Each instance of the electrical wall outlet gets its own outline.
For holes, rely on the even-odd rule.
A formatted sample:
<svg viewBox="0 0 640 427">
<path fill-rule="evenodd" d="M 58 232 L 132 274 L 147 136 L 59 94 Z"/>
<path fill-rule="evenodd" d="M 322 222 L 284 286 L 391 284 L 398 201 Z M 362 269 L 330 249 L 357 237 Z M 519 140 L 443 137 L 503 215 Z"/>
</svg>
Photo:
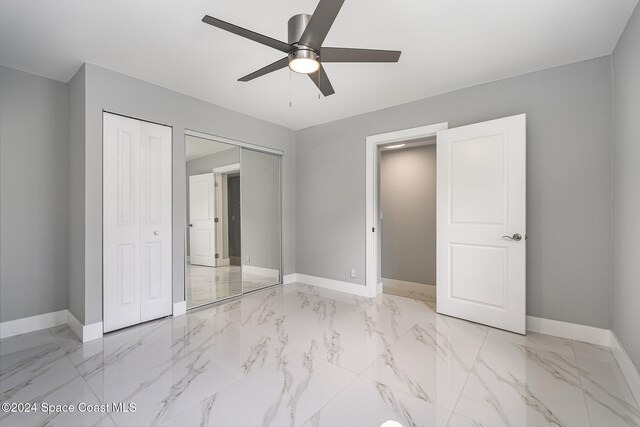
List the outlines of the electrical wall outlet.
<svg viewBox="0 0 640 427">
<path fill-rule="evenodd" d="M 250 255 L 246 255 L 245 260 L 246 258 L 246 262 L 251 262 L 251 257 Z"/>
<path fill-rule="evenodd" d="M 351 269 L 350 273 L 350 277 L 352 278 L 356 278 L 356 269 Z"/>
</svg>

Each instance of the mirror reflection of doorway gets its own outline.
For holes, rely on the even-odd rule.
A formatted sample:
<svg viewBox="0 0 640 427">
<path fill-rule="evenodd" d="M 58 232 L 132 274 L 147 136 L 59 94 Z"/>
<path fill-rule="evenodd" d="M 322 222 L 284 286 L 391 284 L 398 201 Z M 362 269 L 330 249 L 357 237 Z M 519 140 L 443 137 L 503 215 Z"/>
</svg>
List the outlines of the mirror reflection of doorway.
<svg viewBox="0 0 640 427">
<path fill-rule="evenodd" d="M 228 217 L 229 221 L 228 232 L 228 244 L 230 264 L 236 266 L 241 266 L 241 231 L 240 176 L 239 172 L 234 174 L 229 174 L 227 181 L 228 205 Z"/>
<path fill-rule="evenodd" d="M 188 187 L 187 196 L 187 215 L 188 221 L 186 279 L 186 293 L 187 307 L 192 308 L 237 295 L 242 294 L 242 273 L 239 254 L 241 250 L 240 241 L 240 149 L 232 145 L 186 136 L 186 167 Z"/>
</svg>

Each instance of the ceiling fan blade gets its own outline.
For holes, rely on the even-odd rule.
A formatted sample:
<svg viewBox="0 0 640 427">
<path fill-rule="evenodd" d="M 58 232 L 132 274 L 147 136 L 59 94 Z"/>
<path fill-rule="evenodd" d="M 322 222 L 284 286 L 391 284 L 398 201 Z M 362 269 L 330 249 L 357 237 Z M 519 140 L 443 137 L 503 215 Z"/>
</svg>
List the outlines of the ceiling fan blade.
<svg viewBox="0 0 640 427">
<path fill-rule="evenodd" d="M 320 90 L 325 97 L 334 94 L 335 92 L 323 67 L 321 65 L 317 72 L 307 74 Z"/>
<path fill-rule="evenodd" d="M 293 48 L 289 44 L 238 26 L 207 15 L 202 18 L 202 22 L 227 31 L 278 50 L 287 53 Z"/>
<path fill-rule="evenodd" d="M 326 63 L 327 62 L 397 62 L 401 54 L 401 51 L 365 49 L 349 48 L 322 47 L 320 53 L 321 61 Z"/>
<path fill-rule="evenodd" d="M 289 63 L 289 58 L 285 57 L 260 69 L 241 78 L 237 80 L 239 81 L 246 82 L 256 78 L 270 73 L 277 70 L 287 67 Z"/>
<path fill-rule="evenodd" d="M 300 39 L 299 44 L 307 46 L 319 50 L 339 12 L 345 0 L 321 0 L 315 10 Z"/>
</svg>

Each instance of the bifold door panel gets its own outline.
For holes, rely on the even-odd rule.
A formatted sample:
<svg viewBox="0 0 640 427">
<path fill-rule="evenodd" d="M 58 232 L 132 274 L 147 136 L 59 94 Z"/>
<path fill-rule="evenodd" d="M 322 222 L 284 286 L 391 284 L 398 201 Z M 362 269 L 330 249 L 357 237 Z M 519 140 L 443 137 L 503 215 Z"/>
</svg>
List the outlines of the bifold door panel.
<svg viewBox="0 0 640 427">
<path fill-rule="evenodd" d="M 103 279 L 104 331 L 106 332 L 167 315 L 172 314 L 172 286 L 171 159 L 171 128 L 104 112 L 103 119 Z"/>
</svg>

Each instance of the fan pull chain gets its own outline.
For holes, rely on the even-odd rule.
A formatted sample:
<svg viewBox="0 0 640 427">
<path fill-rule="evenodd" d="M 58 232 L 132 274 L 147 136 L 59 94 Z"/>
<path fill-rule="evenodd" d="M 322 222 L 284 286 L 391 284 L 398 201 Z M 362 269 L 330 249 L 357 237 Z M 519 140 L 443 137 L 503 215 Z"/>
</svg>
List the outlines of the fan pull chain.
<svg viewBox="0 0 640 427">
<path fill-rule="evenodd" d="M 293 107 L 292 106 L 292 72 L 290 68 L 289 69 L 289 108 Z"/>
</svg>

